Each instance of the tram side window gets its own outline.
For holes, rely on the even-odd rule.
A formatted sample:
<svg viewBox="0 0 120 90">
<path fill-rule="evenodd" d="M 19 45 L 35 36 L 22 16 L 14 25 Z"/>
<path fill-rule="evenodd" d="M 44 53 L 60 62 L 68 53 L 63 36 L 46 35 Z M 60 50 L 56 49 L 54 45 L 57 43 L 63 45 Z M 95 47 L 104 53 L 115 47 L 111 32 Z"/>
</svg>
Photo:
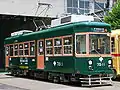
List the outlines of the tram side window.
<svg viewBox="0 0 120 90">
<path fill-rule="evenodd" d="M 18 44 L 15 44 L 14 47 L 14 55 L 17 56 L 18 54 Z"/>
<path fill-rule="evenodd" d="M 46 40 L 46 55 L 52 55 L 53 53 L 53 40 L 51 38 L 50 40 Z"/>
<path fill-rule="evenodd" d="M 19 44 L 19 55 L 23 55 L 23 44 Z"/>
<path fill-rule="evenodd" d="M 30 42 L 30 55 L 35 55 L 35 42 Z"/>
<path fill-rule="evenodd" d="M 76 35 L 76 53 L 79 54 L 86 54 L 86 35 Z"/>
<path fill-rule="evenodd" d="M 24 55 L 29 55 L 29 43 L 24 43 Z"/>
<path fill-rule="evenodd" d="M 54 54 L 62 54 L 62 39 L 58 38 L 60 39 L 54 39 Z"/>
<path fill-rule="evenodd" d="M 38 51 L 39 55 L 43 55 L 44 53 L 44 42 L 43 41 L 39 41 L 38 44 Z"/>
<path fill-rule="evenodd" d="M 72 37 L 71 36 L 69 37 L 64 37 L 63 40 L 64 53 L 65 54 L 72 54 L 73 49 L 72 44 Z"/>
<path fill-rule="evenodd" d="M 13 45 L 10 45 L 10 56 L 13 56 Z"/>
<path fill-rule="evenodd" d="M 9 52 L 10 49 L 9 46 L 7 46 L 5 47 L 6 55 L 7 56 L 9 56 L 10 53 Z"/>
<path fill-rule="evenodd" d="M 115 38 L 113 36 L 111 39 L 111 48 L 112 50 L 110 51 L 115 52 Z"/>
</svg>

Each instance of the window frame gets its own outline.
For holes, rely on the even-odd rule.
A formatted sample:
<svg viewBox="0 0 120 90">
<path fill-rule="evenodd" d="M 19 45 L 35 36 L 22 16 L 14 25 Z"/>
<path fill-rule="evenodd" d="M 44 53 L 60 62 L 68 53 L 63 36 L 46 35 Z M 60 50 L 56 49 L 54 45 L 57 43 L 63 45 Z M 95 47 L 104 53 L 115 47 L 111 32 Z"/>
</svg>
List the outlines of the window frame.
<svg viewBox="0 0 120 90">
<path fill-rule="evenodd" d="M 54 43 L 53 38 L 49 38 L 45 39 L 45 56 L 54 56 L 54 49 L 53 51 L 54 47 L 53 48 Z M 46 47 L 46 41 L 48 40 L 52 40 L 52 46 Z M 51 47 L 52 49 L 52 54 L 47 54 L 46 48 L 47 49 L 48 48 Z"/>
<path fill-rule="evenodd" d="M 90 9 L 89 8 L 90 8 L 90 1 L 89 0 L 86 0 L 84 1 L 84 0 L 65 0 L 65 4 L 64 7 L 65 7 L 65 11 L 66 11 L 66 13 L 70 13 L 70 14 L 84 14 L 84 13 L 87 14 L 90 13 Z M 94 3 L 94 9 L 95 11 L 98 11 L 105 8 L 106 7 L 106 2 L 100 2 L 98 1 L 98 2 Z M 75 4 L 76 6 L 74 6 L 75 1 L 77 3 Z M 76 12 L 78 10 L 78 12 Z M 79 4 L 77 5 L 77 4 Z M 97 4 L 96 4 L 97 3 Z M 81 5 L 82 5 L 82 6 Z M 75 12 L 74 12 L 75 11 Z"/>
<path fill-rule="evenodd" d="M 10 57 L 35 57 L 35 52 L 36 50 L 35 49 L 36 45 L 35 40 L 31 41 L 21 42 L 10 44 L 3 45 L 6 46 L 4 47 L 9 46 L 9 55 Z M 34 47 L 34 55 L 30 55 L 30 42 L 34 42 L 35 46 Z M 29 47 L 28 46 L 28 51 L 29 55 L 25 55 L 25 48 L 24 47 L 25 43 L 28 43 Z M 23 50 L 22 48 L 23 52 L 23 55 L 20 55 L 19 52 L 20 48 L 19 50 L 19 44 L 23 44 Z M 18 55 L 15 56 L 15 52 L 14 48 L 15 44 L 18 44 Z M 11 56 L 10 53 L 10 48 L 11 44 L 13 47 L 13 55 Z M 5 54 L 6 56 L 6 53 Z"/>
<path fill-rule="evenodd" d="M 29 56 L 31 57 L 35 57 L 35 53 L 36 49 L 35 51 L 36 44 L 34 39 L 33 41 L 29 41 Z M 34 44 L 34 55 L 31 55 L 30 50 L 30 46 L 31 48 L 30 43 L 30 42 L 34 42 L 35 46 Z"/>
<path fill-rule="evenodd" d="M 110 54 L 90 54 L 89 51 L 90 44 L 89 41 L 89 35 L 92 34 L 109 34 L 110 38 L 111 36 L 111 34 L 107 32 L 108 33 L 96 32 L 87 32 L 85 33 L 75 33 L 75 56 L 78 57 L 99 57 L 101 55 L 104 57 L 110 57 L 112 55 Z M 86 40 L 87 38 L 86 43 L 86 50 L 87 54 L 77 54 L 76 51 L 76 35 L 80 35 L 78 34 L 83 35 L 81 34 L 86 34 L 87 37 Z M 110 44 L 110 53 L 111 51 L 111 43 Z M 110 40 L 111 41 L 111 37 Z"/>
<path fill-rule="evenodd" d="M 62 44 L 63 48 L 63 56 L 73 56 L 74 51 L 73 53 L 73 35 L 66 35 L 68 36 L 63 36 L 62 41 L 63 39 L 63 46 Z M 65 45 L 64 44 L 64 38 L 68 38 L 66 37 L 72 37 L 72 44 L 70 45 L 69 46 L 71 46 L 72 48 L 72 53 L 70 54 L 65 54 L 64 51 L 64 46 L 67 46 L 69 45 Z"/>
<path fill-rule="evenodd" d="M 75 35 L 75 44 L 76 46 L 77 44 L 76 38 L 78 38 L 76 36 L 79 35 L 81 36 L 84 35 L 85 37 L 85 52 L 87 52 L 83 54 L 83 53 L 78 54 L 76 50 L 78 48 L 75 46 L 75 53 L 78 55 L 83 55 L 88 54 L 87 51 L 87 38 L 88 38 L 87 34 L 77 34 L 77 35 Z M 81 42 L 81 41 L 80 40 L 80 42 Z"/>
<path fill-rule="evenodd" d="M 109 34 L 110 38 L 110 44 L 109 42 L 110 48 L 109 47 L 110 50 L 110 54 L 99 54 L 102 55 L 110 55 L 111 53 L 111 34 L 110 33 L 106 32 L 108 33 L 100 33 L 102 32 L 98 33 L 96 32 L 94 33 L 89 33 L 89 36 L 92 34 L 103 34 L 108 35 Z M 89 55 L 96 55 L 98 54 L 93 54 L 89 53 Z M 89 44 L 89 50 L 90 48 L 90 42 Z M 89 39 L 90 39 L 91 38 L 89 38 Z"/>
<path fill-rule="evenodd" d="M 75 55 L 78 56 L 85 56 L 89 54 L 89 44 L 88 39 L 89 41 L 88 37 L 89 39 L 89 34 L 87 33 L 75 33 Z M 76 51 L 76 36 L 79 35 L 85 35 L 86 37 L 86 54 L 77 54 Z"/>
<path fill-rule="evenodd" d="M 9 57 L 16 57 L 14 54 L 14 44 L 13 44 L 8 44 L 4 45 L 5 47 L 5 49 L 7 45 L 8 46 L 9 46 L 9 56 L 8 54 Z M 10 53 L 10 46 L 12 45 L 13 47 L 13 53 L 12 54 L 14 55 L 11 56 Z M 5 56 L 7 56 L 6 54 L 6 49 L 5 50 Z"/>
<path fill-rule="evenodd" d="M 18 44 L 19 50 L 19 54 L 20 58 L 22 56 L 24 56 L 24 46 L 24 42 L 21 42 Z M 23 54 L 21 56 L 20 53 L 20 49 L 21 50 L 23 51 Z M 21 49 L 19 48 L 21 47 L 19 45 L 22 44 L 23 46 L 23 48 Z"/>
<path fill-rule="evenodd" d="M 5 56 L 10 56 L 10 46 L 11 45 L 7 44 L 5 46 L 4 44 L 5 52 Z M 5 48 L 8 47 L 8 54 L 6 54 L 7 49 Z"/>
<path fill-rule="evenodd" d="M 12 56 L 11 55 L 11 54 L 8 55 L 11 57 L 13 57 L 14 57 L 14 45 L 15 44 L 9 44 L 9 49 L 11 45 L 13 46 L 13 50 L 12 54 L 13 54 Z M 9 53 L 10 53 L 11 53 L 11 50 L 10 48 Z"/>
<path fill-rule="evenodd" d="M 14 50 L 13 48 L 14 55 L 12 56 L 17 57 L 19 56 L 19 44 L 20 43 L 15 43 L 13 44 Z M 15 49 L 15 45 L 18 45 L 18 48 L 16 49 Z M 17 51 L 18 52 L 16 56 L 15 54 L 15 51 Z"/>
<path fill-rule="evenodd" d="M 115 52 L 115 37 L 112 37 L 111 38 L 111 51 L 112 53 Z M 113 45 L 112 42 L 112 38 L 114 39 Z"/>
<path fill-rule="evenodd" d="M 25 57 L 28 56 L 30 56 L 30 45 L 29 41 L 25 42 L 24 41 L 23 48 L 24 46 L 24 51 L 23 52 Z M 25 49 L 25 44 L 28 43 L 28 47 L 29 48 Z M 28 55 L 25 55 L 25 50 L 28 50 Z"/>
<path fill-rule="evenodd" d="M 45 42 L 45 56 L 49 56 L 47 57 L 52 56 L 73 56 L 73 52 L 74 54 L 73 50 L 74 46 L 73 48 L 73 35 L 65 35 L 67 36 L 62 36 L 50 38 L 45 39 L 44 44 Z M 66 37 L 72 37 L 72 42 L 71 47 L 72 45 L 72 51 L 71 49 L 72 53 L 70 54 L 64 54 L 64 45 L 63 44 L 64 38 L 68 38 Z M 62 46 L 61 44 L 62 48 L 62 53 L 60 54 L 55 54 L 54 49 L 55 51 L 54 46 L 55 48 L 54 43 L 55 38 L 56 39 L 62 39 Z M 52 54 L 46 54 L 46 41 L 48 40 L 52 40 L 52 44 L 53 43 L 51 47 L 53 52 Z"/>
<path fill-rule="evenodd" d="M 44 39 L 39 39 L 41 40 L 37 40 L 37 56 L 40 55 L 38 56 L 43 56 L 45 53 L 45 43 Z M 43 43 L 43 47 L 42 45 L 43 49 L 43 54 L 40 54 L 39 49 L 40 49 L 39 44 L 40 41 L 44 42 Z"/>
<path fill-rule="evenodd" d="M 61 37 L 54 37 L 53 40 L 54 44 L 53 42 L 53 49 L 54 47 L 53 52 L 54 56 L 62 56 L 63 54 L 63 36 L 59 36 Z M 55 54 L 55 47 L 61 47 L 61 54 Z M 55 46 L 55 39 L 61 39 L 61 45 L 59 46 Z"/>
<path fill-rule="evenodd" d="M 90 9 L 89 9 L 89 3 L 90 3 L 89 0 L 85 1 L 84 0 L 71 0 L 70 2 L 69 0 L 66 0 L 66 11 L 67 13 L 72 13 L 72 14 L 75 14 L 76 13 L 76 14 L 80 14 L 83 13 L 84 14 L 84 13 L 89 13 L 90 12 Z M 80 4 L 80 2 L 83 2 L 84 6 L 82 8 Z M 74 3 L 76 6 L 74 6 Z M 74 11 L 77 11 L 77 12 L 74 12 Z M 87 12 L 88 10 L 89 12 Z M 81 12 L 84 11 L 84 12 Z M 76 4 L 75 3 L 76 3 Z M 81 4 L 82 4 L 82 3 Z M 87 6 L 88 5 L 88 6 Z M 85 7 L 84 6 L 85 6 Z"/>
</svg>

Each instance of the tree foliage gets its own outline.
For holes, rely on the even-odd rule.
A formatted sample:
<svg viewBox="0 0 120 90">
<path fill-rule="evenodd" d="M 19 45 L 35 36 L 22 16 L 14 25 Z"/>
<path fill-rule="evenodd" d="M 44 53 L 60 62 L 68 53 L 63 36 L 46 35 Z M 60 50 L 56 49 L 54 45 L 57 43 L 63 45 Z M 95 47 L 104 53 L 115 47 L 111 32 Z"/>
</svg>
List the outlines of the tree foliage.
<svg viewBox="0 0 120 90">
<path fill-rule="evenodd" d="M 107 16 L 104 17 L 104 22 L 111 24 L 112 29 L 120 29 L 120 1 L 118 2 L 114 5 L 114 6 L 111 11 L 109 11 Z"/>
</svg>

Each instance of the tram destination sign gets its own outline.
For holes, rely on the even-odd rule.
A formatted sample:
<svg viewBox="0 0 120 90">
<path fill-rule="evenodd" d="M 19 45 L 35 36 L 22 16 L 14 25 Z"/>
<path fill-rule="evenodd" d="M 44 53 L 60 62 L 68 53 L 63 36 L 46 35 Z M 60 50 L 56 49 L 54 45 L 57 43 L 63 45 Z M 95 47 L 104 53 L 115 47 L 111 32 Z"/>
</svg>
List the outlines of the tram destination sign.
<svg viewBox="0 0 120 90">
<path fill-rule="evenodd" d="M 105 32 L 108 31 L 104 28 L 94 28 L 94 32 Z"/>
</svg>

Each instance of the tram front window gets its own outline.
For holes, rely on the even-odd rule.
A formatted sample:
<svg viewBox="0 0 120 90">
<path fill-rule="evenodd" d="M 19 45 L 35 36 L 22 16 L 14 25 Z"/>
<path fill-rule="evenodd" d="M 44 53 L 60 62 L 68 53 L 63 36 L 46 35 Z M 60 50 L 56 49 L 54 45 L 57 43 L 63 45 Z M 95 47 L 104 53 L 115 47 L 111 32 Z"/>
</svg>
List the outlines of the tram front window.
<svg viewBox="0 0 120 90">
<path fill-rule="evenodd" d="M 88 53 L 93 54 L 110 54 L 110 37 L 106 34 L 90 34 L 89 38 L 90 46 L 90 51 L 89 49 L 90 52 Z"/>
<path fill-rule="evenodd" d="M 86 35 L 76 35 L 76 53 L 79 54 L 86 54 Z"/>
</svg>

